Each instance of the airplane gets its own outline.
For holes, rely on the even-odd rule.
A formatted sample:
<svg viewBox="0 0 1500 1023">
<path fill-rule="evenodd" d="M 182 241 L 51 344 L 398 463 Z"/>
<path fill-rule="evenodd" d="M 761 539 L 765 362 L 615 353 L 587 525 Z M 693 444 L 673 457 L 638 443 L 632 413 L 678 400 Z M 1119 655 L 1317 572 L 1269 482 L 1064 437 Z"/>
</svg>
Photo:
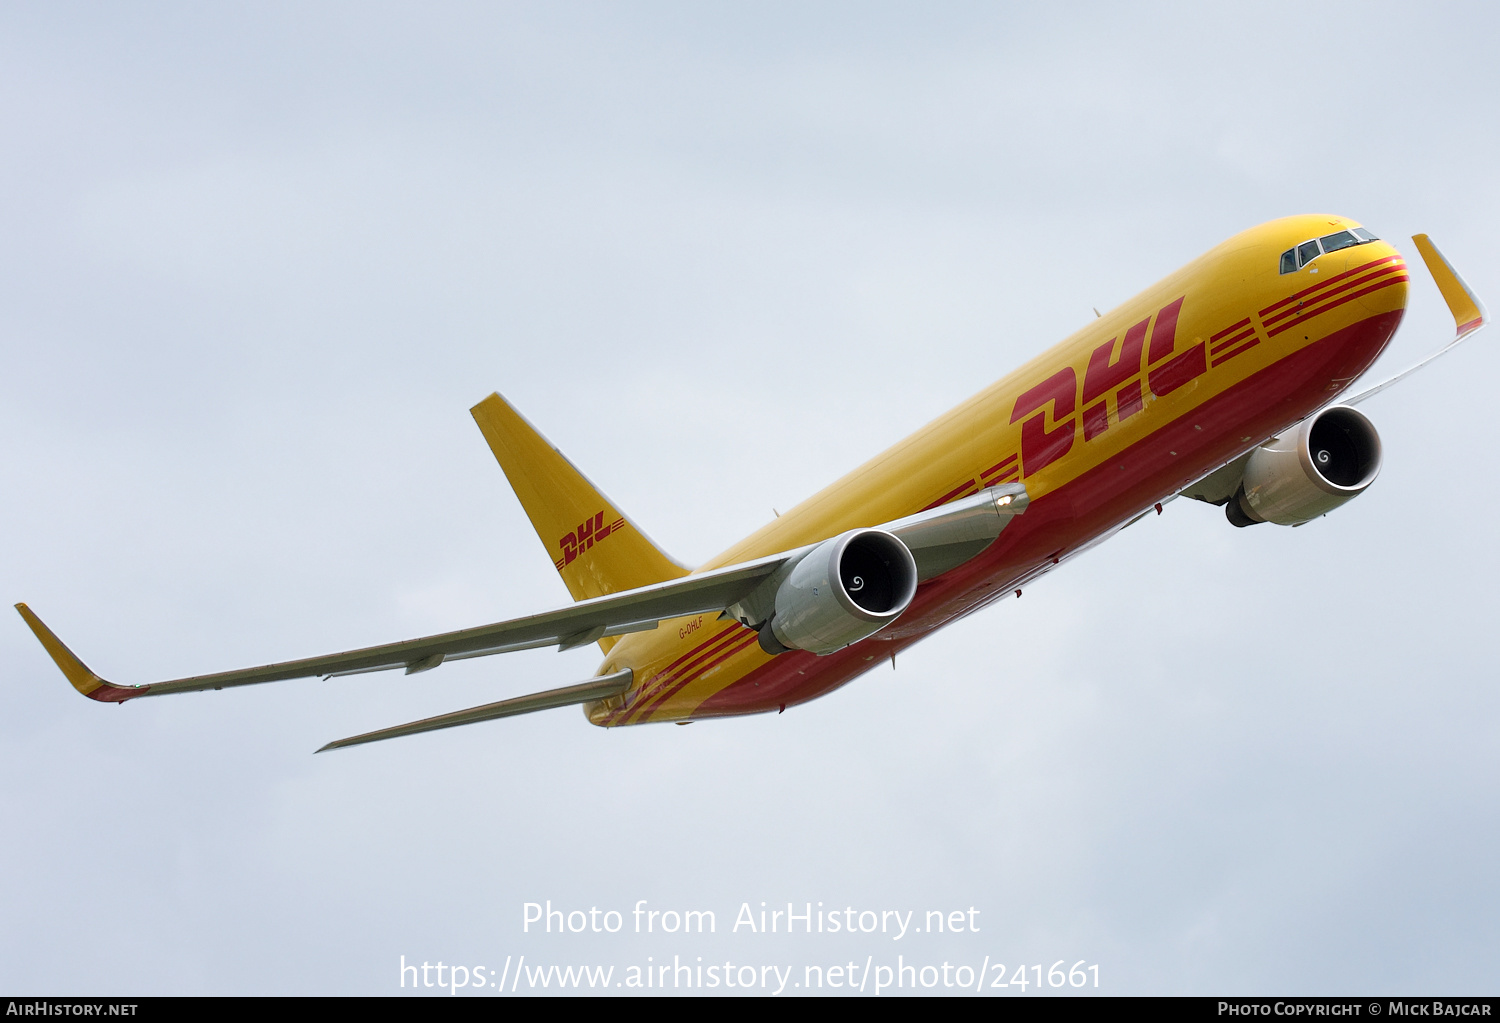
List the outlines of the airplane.
<svg viewBox="0 0 1500 1023">
<path fill-rule="evenodd" d="M 316 752 L 564 706 L 580 705 L 593 725 L 612 727 L 783 711 L 831 692 L 945 625 L 994 603 L 1179 496 L 1222 506 L 1231 525 L 1304 525 L 1364 493 L 1382 468 L 1380 436 L 1357 405 L 1440 356 L 1488 323 L 1486 309 L 1425 234 L 1412 239 L 1456 321 L 1456 337 L 1425 359 L 1375 386 L 1339 401 L 1385 350 L 1406 312 L 1408 265 L 1396 248 L 1353 220 L 1326 214 L 1276 219 L 1233 236 L 692 571 L 666 554 L 497 392 L 470 409 L 575 603 L 532 616 L 394 643 L 238 670 L 138 685 L 116 685 L 93 672 L 23 603 L 16 608 L 71 684 L 91 700 L 109 702 L 315 676 L 327 678 L 398 669 L 413 675 L 459 659 L 551 646 L 566 650 L 597 643 L 604 657 L 594 676 L 578 683 L 332 741 Z"/>
</svg>

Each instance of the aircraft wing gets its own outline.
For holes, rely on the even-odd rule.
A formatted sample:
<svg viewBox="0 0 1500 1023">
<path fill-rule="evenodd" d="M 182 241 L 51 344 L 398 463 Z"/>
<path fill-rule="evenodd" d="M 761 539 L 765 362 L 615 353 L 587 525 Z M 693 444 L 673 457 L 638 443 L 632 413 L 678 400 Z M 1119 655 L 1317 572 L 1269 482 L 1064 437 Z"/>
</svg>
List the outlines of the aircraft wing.
<svg viewBox="0 0 1500 1023">
<path fill-rule="evenodd" d="M 750 590 L 787 560 L 784 554 L 589 600 L 532 616 L 427 637 L 243 669 L 132 686 L 118 686 L 98 676 L 71 652 L 24 603 L 15 606 L 72 684 L 86 696 L 106 702 L 315 676 L 330 677 L 401 668 L 409 674 L 433 668 L 446 661 L 551 646 L 567 649 L 592 643 L 603 637 L 654 629 L 660 620 L 722 609 Z"/>
<path fill-rule="evenodd" d="M 545 613 L 438 635 L 249 668 L 138 685 L 117 685 L 91 671 L 23 602 L 15 606 L 57 665 L 79 693 L 101 702 L 123 702 L 133 698 L 230 687 L 313 676 L 330 677 L 402 668 L 409 674 L 429 670 L 446 661 L 552 646 L 565 650 L 596 642 L 599 638 L 655 629 L 659 621 L 705 612 L 720 612 L 746 599 L 786 565 L 813 548 L 807 547 L 587 600 Z M 956 554 L 966 560 L 983 550 L 1027 503 L 1025 488 L 1019 484 L 1007 484 L 886 525 L 910 547 L 920 566 L 927 564 L 926 578 L 952 567 Z"/>
</svg>

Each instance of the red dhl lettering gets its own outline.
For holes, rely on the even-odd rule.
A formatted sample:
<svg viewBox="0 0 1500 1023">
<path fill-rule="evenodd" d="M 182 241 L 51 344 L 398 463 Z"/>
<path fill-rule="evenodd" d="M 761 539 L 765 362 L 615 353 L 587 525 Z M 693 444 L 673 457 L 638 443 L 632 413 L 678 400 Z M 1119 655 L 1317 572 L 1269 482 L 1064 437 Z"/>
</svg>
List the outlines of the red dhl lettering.
<svg viewBox="0 0 1500 1023">
<path fill-rule="evenodd" d="M 1113 399 L 1116 422 L 1123 422 L 1144 408 L 1143 382 L 1155 396 L 1165 396 L 1208 371 L 1206 347 L 1202 340 L 1183 351 L 1177 351 L 1176 328 L 1185 296 L 1165 306 L 1154 315 L 1129 328 L 1122 338 L 1114 338 L 1091 351 L 1080 388 L 1075 369 L 1065 368 L 1019 396 L 1009 421 L 1021 424 L 1021 473 L 1029 477 L 1072 450 L 1080 425 L 1086 442 L 1110 429 L 1109 401 Z"/>
<path fill-rule="evenodd" d="M 604 512 L 600 511 L 580 524 L 575 530 L 559 539 L 558 544 L 563 556 L 554 562 L 556 568 L 560 571 L 575 560 L 579 555 L 624 526 L 624 519 L 620 517 L 607 525 L 604 522 Z"/>
<path fill-rule="evenodd" d="M 1077 388 L 1076 372 L 1068 366 L 1018 397 L 1010 419 L 1012 424 L 1022 420 L 1022 462 L 1024 475 L 1031 475 L 1065 455 L 1073 446 L 1077 424 L 1074 416 Z M 1052 406 L 1050 419 L 1056 424 L 1051 430 L 1047 430 L 1045 408 L 1050 402 Z"/>
<path fill-rule="evenodd" d="M 1176 354 L 1176 327 L 1184 298 L 1179 298 L 1157 314 L 1148 354 L 1148 362 L 1156 367 L 1149 372 L 1149 383 L 1152 393 L 1158 396 L 1165 396 L 1207 371 L 1206 347 L 1201 341 L 1180 354 Z"/>
<path fill-rule="evenodd" d="M 1091 440 L 1108 428 L 1108 409 L 1104 396 L 1108 391 L 1115 390 L 1118 421 L 1123 421 L 1143 407 L 1139 378 L 1142 362 L 1142 352 L 1150 317 L 1128 329 L 1117 355 L 1111 358 L 1117 339 L 1112 339 L 1099 347 L 1092 353 L 1084 376 L 1082 400 L 1084 407 L 1083 418 L 1084 440 Z"/>
</svg>

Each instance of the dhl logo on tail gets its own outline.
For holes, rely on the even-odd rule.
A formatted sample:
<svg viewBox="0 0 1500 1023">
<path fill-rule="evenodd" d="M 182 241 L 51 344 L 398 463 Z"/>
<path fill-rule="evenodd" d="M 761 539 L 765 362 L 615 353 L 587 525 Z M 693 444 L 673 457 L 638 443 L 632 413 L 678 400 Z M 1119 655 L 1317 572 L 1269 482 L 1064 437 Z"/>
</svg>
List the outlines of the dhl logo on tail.
<svg viewBox="0 0 1500 1023">
<path fill-rule="evenodd" d="M 604 522 L 604 512 L 601 510 L 592 517 L 579 524 L 575 529 L 558 540 L 558 546 L 562 553 L 562 557 L 554 560 L 555 567 L 560 571 L 575 560 L 581 552 L 592 549 L 595 543 L 602 541 L 613 533 L 625 527 L 624 517 L 617 518 L 606 526 Z"/>
</svg>

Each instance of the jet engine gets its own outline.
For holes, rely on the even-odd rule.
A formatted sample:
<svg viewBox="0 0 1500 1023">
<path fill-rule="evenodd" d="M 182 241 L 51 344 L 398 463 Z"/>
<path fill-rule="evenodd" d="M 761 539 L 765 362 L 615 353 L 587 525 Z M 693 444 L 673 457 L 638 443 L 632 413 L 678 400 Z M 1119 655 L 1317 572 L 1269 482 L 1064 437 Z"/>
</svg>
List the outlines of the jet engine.
<svg viewBox="0 0 1500 1023">
<path fill-rule="evenodd" d="M 1225 507 L 1229 521 L 1239 527 L 1266 522 L 1297 526 L 1329 512 L 1363 492 L 1375 479 L 1381 467 L 1382 451 L 1378 434 L 1369 419 L 1349 406 L 1333 406 L 1306 420 L 1294 432 L 1275 438 L 1255 450 L 1245 464 L 1242 482 Z"/>
<path fill-rule="evenodd" d="M 916 591 L 918 572 L 912 553 L 904 543 L 890 532 L 860 528 L 822 542 L 797 561 L 776 591 L 773 615 L 760 629 L 760 645 L 772 654 L 799 648 L 823 656 L 870 636 L 897 618 L 908 607 Z"/>
</svg>

